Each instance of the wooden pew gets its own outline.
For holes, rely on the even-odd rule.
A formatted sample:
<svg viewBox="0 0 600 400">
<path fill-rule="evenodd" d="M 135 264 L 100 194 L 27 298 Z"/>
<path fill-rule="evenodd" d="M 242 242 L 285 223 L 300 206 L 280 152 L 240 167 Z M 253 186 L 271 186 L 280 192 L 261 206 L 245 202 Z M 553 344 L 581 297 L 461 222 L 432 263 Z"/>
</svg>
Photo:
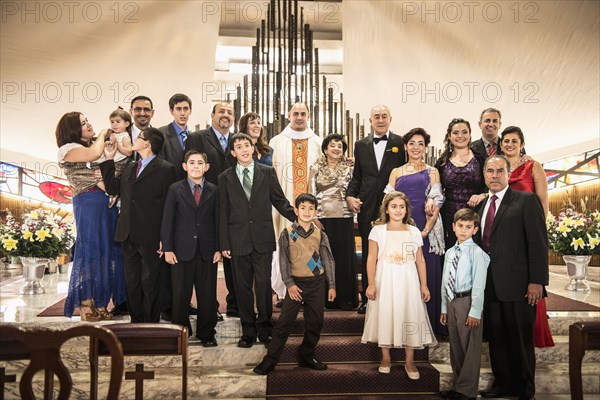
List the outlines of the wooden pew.
<svg viewBox="0 0 600 400">
<path fill-rule="evenodd" d="M 572 400 L 583 400 L 582 377 L 582 360 L 586 350 L 600 350 L 600 321 L 593 321 L 591 322 L 578 322 L 569 326 L 569 374 L 571 397 Z"/>
</svg>

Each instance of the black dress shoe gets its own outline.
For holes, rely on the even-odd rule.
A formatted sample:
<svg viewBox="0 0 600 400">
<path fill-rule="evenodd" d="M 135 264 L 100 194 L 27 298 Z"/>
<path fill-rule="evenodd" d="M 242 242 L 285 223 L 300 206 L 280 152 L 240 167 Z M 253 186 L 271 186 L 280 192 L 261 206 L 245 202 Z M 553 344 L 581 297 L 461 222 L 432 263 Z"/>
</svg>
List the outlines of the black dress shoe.
<svg viewBox="0 0 600 400">
<path fill-rule="evenodd" d="M 444 390 L 439 392 L 439 396 L 443 398 L 449 398 L 456 393 L 455 391 L 451 390 Z"/>
<path fill-rule="evenodd" d="M 213 337 L 207 338 L 203 340 L 202 341 L 202 346 L 205 347 L 215 347 L 218 345 L 216 340 L 214 336 Z"/>
<path fill-rule="evenodd" d="M 241 348 L 251 348 L 255 340 L 252 338 L 248 336 L 242 336 L 239 340 L 237 346 Z"/>
<path fill-rule="evenodd" d="M 223 315 L 218 311 L 217 312 L 217 322 L 221 322 L 224 321 Z"/>
<path fill-rule="evenodd" d="M 226 312 L 226 316 L 229 317 L 235 318 L 239 318 L 239 314 L 237 310 L 227 310 Z"/>
<path fill-rule="evenodd" d="M 172 321 L 172 317 L 171 310 L 168 310 L 161 312 L 160 318 L 165 321 L 171 322 Z"/>
<path fill-rule="evenodd" d="M 265 345 L 265 347 L 268 347 L 268 345 L 272 340 L 272 339 L 271 335 L 258 335 L 258 338 L 259 342 Z"/>
<path fill-rule="evenodd" d="M 482 391 L 480 392 L 482 397 L 485 398 L 493 398 L 504 397 L 508 394 L 504 392 L 504 391 L 497 387 L 494 387 L 488 391 Z"/>
<path fill-rule="evenodd" d="M 309 368 L 315 370 L 325 370 L 327 369 L 327 365 L 319 361 L 313 357 L 311 358 L 304 358 L 300 359 L 299 364 L 300 367 L 304 367 Z"/>
<path fill-rule="evenodd" d="M 367 305 L 365 302 L 358 307 L 357 312 L 359 314 L 366 314 L 366 311 Z"/>
<path fill-rule="evenodd" d="M 127 304 L 127 302 L 124 302 L 114 307 L 110 312 L 114 316 L 122 315 L 126 315 L 129 314 Z"/>
<path fill-rule="evenodd" d="M 197 316 L 198 315 L 198 311 L 197 308 L 190 303 L 189 307 L 189 311 L 188 313 L 189 315 L 193 315 Z"/>
<path fill-rule="evenodd" d="M 274 364 L 270 361 L 266 359 L 262 359 L 264 360 L 256 366 L 253 370 L 254 373 L 260 375 L 267 375 L 267 374 L 275 369 L 275 364 Z"/>
<path fill-rule="evenodd" d="M 476 398 L 474 397 L 470 397 L 458 392 L 454 392 L 454 394 L 449 397 L 450 399 L 451 400 L 476 400 Z"/>
</svg>

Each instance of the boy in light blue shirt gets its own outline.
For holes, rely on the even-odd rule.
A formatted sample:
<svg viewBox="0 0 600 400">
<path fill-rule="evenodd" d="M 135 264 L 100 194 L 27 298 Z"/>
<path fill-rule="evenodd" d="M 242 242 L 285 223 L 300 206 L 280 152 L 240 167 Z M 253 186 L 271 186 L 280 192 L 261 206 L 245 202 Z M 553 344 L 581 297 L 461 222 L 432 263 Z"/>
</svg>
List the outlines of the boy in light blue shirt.
<svg viewBox="0 0 600 400">
<path fill-rule="evenodd" d="M 442 280 L 442 300 L 440 322 L 448 326 L 450 347 L 450 359 L 453 372 L 453 381 L 451 389 L 440 393 L 442 397 L 458 400 L 477 399 L 480 368 L 480 358 L 482 342 L 482 327 L 481 323 L 488 264 L 491 262 L 489 256 L 473 241 L 472 236 L 479 230 L 480 216 L 471 209 L 460 209 L 454 215 L 453 230 L 457 237 L 457 244 L 446 252 Z"/>
</svg>

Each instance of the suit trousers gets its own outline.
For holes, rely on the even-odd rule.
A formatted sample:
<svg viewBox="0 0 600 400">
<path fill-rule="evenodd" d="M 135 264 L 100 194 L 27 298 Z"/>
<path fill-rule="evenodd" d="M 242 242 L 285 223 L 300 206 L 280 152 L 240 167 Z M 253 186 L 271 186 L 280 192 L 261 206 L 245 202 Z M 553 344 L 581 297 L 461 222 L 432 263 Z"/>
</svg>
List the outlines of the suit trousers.
<svg viewBox="0 0 600 400">
<path fill-rule="evenodd" d="M 161 257 L 161 271 L 162 269 L 161 277 L 161 293 L 162 291 L 161 300 L 161 310 L 166 312 L 171 313 L 173 305 L 172 276 L 171 266 L 165 261 Z M 188 312 L 189 310 L 189 304 L 188 306 Z"/>
<path fill-rule="evenodd" d="M 172 316 L 172 323 L 182 325 L 188 327 L 189 336 L 192 336 L 192 329 L 189 316 L 189 301 L 192 294 L 193 287 L 195 287 L 198 312 L 195 336 L 202 340 L 213 338 L 216 332 L 215 327 L 217 323 L 217 316 L 215 312 L 216 304 L 217 270 L 217 264 L 210 262 L 203 261 L 197 250 L 195 257 L 189 261 L 180 261 L 174 265 L 170 266 L 171 270 L 173 299 Z"/>
<path fill-rule="evenodd" d="M 535 369 L 536 363 L 533 336 L 536 312 L 536 306 L 530 306 L 525 300 L 516 302 L 503 302 L 498 299 L 494 289 L 493 283 L 488 270 L 488 281 L 486 285 L 486 302 L 485 309 L 486 331 L 489 343 L 490 360 L 494 379 L 494 387 L 499 388 L 504 394 L 527 397 L 532 397 L 535 393 Z"/>
<path fill-rule="evenodd" d="M 158 323 L 160 320 L 162 286 L 160 281 L 164 279 L 165 269 L 161 268 L 162 264 L 162 260 L 157 253 L 157 245 L 135 244 L 128 239 L 122 243 L 125 268 L 124 270 L 128 297 L 128 307 L 132 323 L 149 322 Z"/>
<path fill-rule="evenodd" d="M 226 287 L 228 292 L 226 296 L 226 300 L 227 306 L 226 311 L 238 311 L 237 298 L 236 298 L 234 278 L 233 276 L 231 260 L 224 257 L 223 262 L 223 267 Z M 217 304 L 217 309 L 218 307 L 218 301 Z"/>
<path fill-rule="evenodd" d="M 367 262 L 368 254 L 368 239 L 372 226 L 370 221 L 366 222 L 359 222 L 358 226 L 361 239 L 362 265 L 360 269 L 361 275 L 361 290 L 360 294 L 362 303 L 365 304 L 369 301 L 366 296 L 366 290 L 368 286 Z"/>
<path fill-rule="evenodd" d="M 232 256 L 232 262 L 231 262 L 239 315 L 241 320 L 243 335 L 255 339 L 257 335 L 266 336 L 270 336 L 272 329 L 271 319 L 272 315 L 271 276 L 271 272 L 272 252 L 266 253 L 259 253 L 254 250 L 251 254 L 240 256 Z M 256 308 L 259 314 L 256 315 L 254 307 L 254 295 L 256 299 Z"/>
<path fill-rule="evenodd" d="M 481 354 L 483 329 L 481 324 L 473 329 L 465 325 L 471 306 L 471 297 L 454 298 L 456 299 L 447 302 L 447 323 L 449 335 L 450 351 L 450 359 L 453 372 L 453 384 L 451 389 L 462 394 L 473 398 L 477 397 L 480 371 L 480 360 Z"/>
<path fill-rule="evenodd" d="M 283 301 L 282 310 L 273 330 L 272 340 L 268 347 L 266 358 L 276 364 L 278 361 L 296 320 L 300 307 L 303 307 L 305 325 L 303 341 L 298 351 L 300 359 L 308 359 L 312 358 L 316 347 L 318 343 L 323 325 L 326 287 L 327 281 L 325 275 L 323 274 L 315 277 L 301 278 L 294 278 L 295 283 L 301 290 L 302 301 L 297 301 L 290 298 L 289 291 Z"/>
</svg>

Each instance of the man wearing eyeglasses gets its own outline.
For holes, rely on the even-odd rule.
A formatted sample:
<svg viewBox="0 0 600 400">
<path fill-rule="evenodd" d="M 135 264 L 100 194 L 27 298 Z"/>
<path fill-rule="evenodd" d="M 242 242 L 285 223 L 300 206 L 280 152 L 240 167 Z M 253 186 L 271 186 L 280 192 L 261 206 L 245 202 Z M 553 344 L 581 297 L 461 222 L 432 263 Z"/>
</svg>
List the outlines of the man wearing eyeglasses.
<svg viewBox="0 0 600 400">
<path fill-rule="evenodd" d="M 130 114 L 132 115 L 134 123 L 131 129 L 131 139 L 133 143 L 142 130 L 151 126 L 151 120 L 154 116 L 154 112 L 152 100 L 148 97 L 141 95 L 133 98 L 131 102 Z"/>
</svg>

